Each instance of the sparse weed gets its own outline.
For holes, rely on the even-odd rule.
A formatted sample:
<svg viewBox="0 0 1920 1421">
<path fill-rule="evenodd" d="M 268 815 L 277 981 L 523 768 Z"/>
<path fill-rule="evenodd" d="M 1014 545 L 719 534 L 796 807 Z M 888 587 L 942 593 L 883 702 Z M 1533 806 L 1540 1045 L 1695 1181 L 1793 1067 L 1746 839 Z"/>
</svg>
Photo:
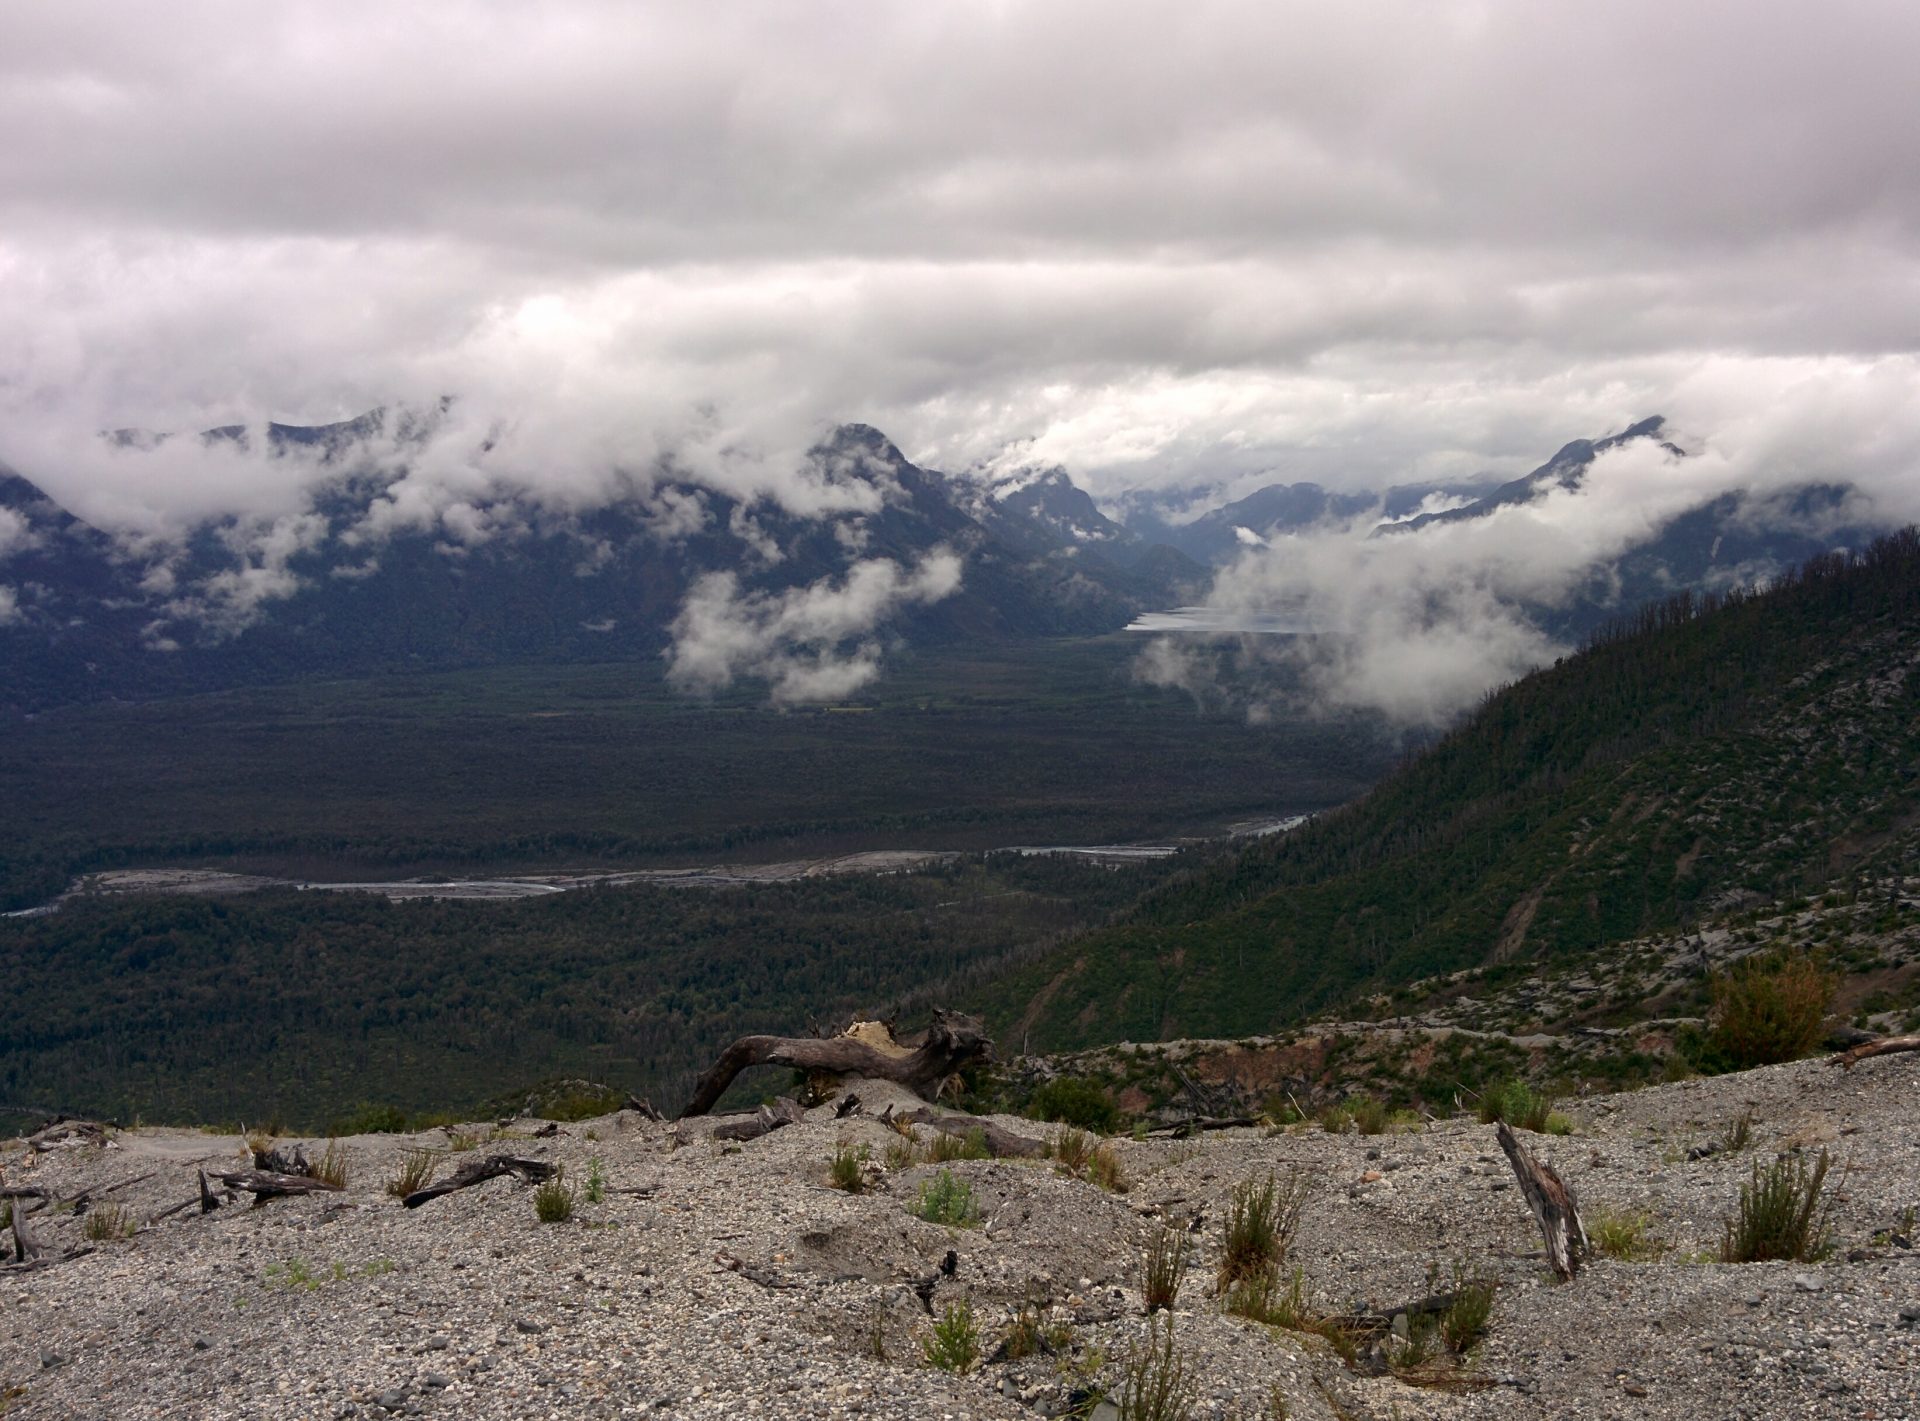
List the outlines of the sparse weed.
<svg viewBox="0 0 1920 1421">
<path fill-rule="evenodd" d="M 82 1230 L 88 1239 L 96 1242 L 124 1239 L 136 1232 L 138 1224 L 131 1211 L 122 1205 L 114 1203 L 96 1207 L 88 1212 Z"/>
<path fill-rule="evenodd" d="M 315 1270 L 312 1264 L 299 1257 L 292 1257 L 281 1263 L 269 1264 L 265 1270 L 265 1276 L 268 1281 L 290 1288 L 301 1288 L 309 1291 L 318 1290 L 325 1278 Z"/>
<path fill-rule="evenodd" d="M 604 1202 L 607 1188 L 607 1178 L 601 1158 L 593 1155 L 589 1160 L 587 1177 L 584 1188 L 584 1196 L 587 1202 L 597 1204 Z"/>
<path fill-rule="evenodd" d="M 1719 1142 L 1719 1152 L 1731 1154 L 1743 1152 L 1751 1145 L 1753 1137 L 1754 1116 L 1751 1110 L 1746 1110 L 1727 1125 Z"/>
<path fill-rule="evenodd" d="M 484 1141 L 480 1131 L 449 1127 L 446 1131 L 447 1139 L 447 1150 L 451 1153 L 461 1153 L 473 1151 Z"/>
<path fill-rule="evenodd" d="M 1724 1221 L 1720 1260 L 1731 1263 L 1774 1261 L 1817 1261 L 1831 1252 L 1831 1203 L 1821 1204 L 1821 1191 L 1832 1161 L 1824 1148 L 1811 1166 L 1799 1158 L 1783 1156 L 1767 1167 L 1755 1162 L 1750 1181 L 1741 1188 L 1737 1213 Z"/>
<path fill-rule="evenodd" d="M 1143 1265 L 1143 1290 L 1146 1311 L 1150 1314 L 1159 1310 L 1173 1308 L 1186 1271 L 1189 1248 L 1187 1234 L 1182 1230 L 1161 1226 L 1154 1229 L 1149 1238 Z"/>
<path fill-rule="evenodd" d="M 312 1177 L 337 1189 L 344 1188 L 349 1179 L 350 1169 L 347 1153 L 337 1140 L 329 1140 L 320 1160 L 312 1166 Z"/>
<path fill-rule="evenodd" d="M 1546 1092 L 1536 1091 L 1523 1080 L 1513 1079 L 1489 1087 L 1480 1100 L 1478 1115 L 1482 1124 L 1501 1122 L 1538 1133 L 1571 1134 L 1572 1120 L 1553 1109 L 1553 1097 Z"/>
<path fill-rule="evenodd" d="M 986 1159 L 992 1156 L 983 1130 L 975 1128 L 961 1134 L 940 1131 L 935 1134 L 928 1151 L 928 1159 L 935 1163 Z"/>
<path fill-rule="evenodd" d="M 910 1135 L 887 1142 L 882 1159 L 889 1171 L 897 1171 L 911 1167 L 920 1161 L 920 1154 L 915 1141 Z"/>
<path fill-rule="evenodd" d="M 832 1187 L 854 1194 L 863 1192 L 866 1182 L 862 1167 L 870 1154 L 865 1144 L 857 1147 L 844 1141 L 836 1145 L 829 1161 L 829 1181 Z"/>
<path fill-rule="evenodd" d="M 1184 1421 L 1191 1416 L 1197 1385 L 1176 1349 L 1171 1316 L 1153 1315 L 1148 1320 L 1147 1338 L 1130 1349 L 1123 1368 L 1123 1387 L 1118 1406 L 1121 1421 Z"/>
<path fill-rule="evenodd" d="M 1015 1314 L 999 1349 L 1008 1361 L 1020 1361 L 1043 1350 L 1043 1325 L 1038 1306 L 1030 1301 L 1023 1304 Z"/>
<path fill-rule="evenodd" d="M 1601 1211 L 1587 1227 L 1590 1240 L 1596 1250 L 1605 1256 L 1622 1262 L 1640 1262 L 1657 1257 L 1666 1247 L 1651 1233 L 1652 1217 L 1644 1212 L 1623 1212 Z"/>
<path fill-rule="evenodd" d="M 439 1156 L 431 1150 L 418 1149 L 408 1151 L 402 1158 L 394 1176 L 386 1185 L 386 1192 L 394 1197 L 403 1199 L 428 1185 L 438 1168 Z"/>
<path fill-rule="evenodd" d="M 1111 1144 L 1103 1144 L 1094 1150 L 1089 1160 L 1087 1171 L 1089 1179 L 1100 1188 L 1111 1193 L 1126 1193 L 1130 1184 Z"/>
<path fill-rule="evenodd" d="M 963 1374 L 973 1369 L 979 1358 L 979 1330 L 969 1300 L 962 1299 L 946 1305 L 940 1318 L 935 1321 L 929 1334 L 922 1342 L 922 1354 L 928 1365 L 942 1370 Z"/>
<path fill-rule="evenodd" d="M 1064 1127 L 1056 1133 L 1051 1142 L 1051 1151 L 1060 1170 L 1068 1175 L 1077 1176 L 1085 1170 L 1093 1154 L 1092 1136 L 1087 1131 L 1074 1127 Z"/>
<path fill-rule="evenodd" d="M 541 1223 L 564 1223 L 572 1217 L 576 1201 L 576 1189 L 565 1181 L 564 1170 L 559 1170 L 550 1178 L 539 1184 L 534 1191 L 534 1204 L 537 1217 Z"/>
<path fill-rule="evenodd" d="M 931 1179 L 922 1181 L 918 1199 L 913 1211 L 918 1217 L 932 1223 L 961 1228 L 971 1227 L 979 1221 L 979 1210 L 971 1185 L 943 1168 Z"/>
</svg>

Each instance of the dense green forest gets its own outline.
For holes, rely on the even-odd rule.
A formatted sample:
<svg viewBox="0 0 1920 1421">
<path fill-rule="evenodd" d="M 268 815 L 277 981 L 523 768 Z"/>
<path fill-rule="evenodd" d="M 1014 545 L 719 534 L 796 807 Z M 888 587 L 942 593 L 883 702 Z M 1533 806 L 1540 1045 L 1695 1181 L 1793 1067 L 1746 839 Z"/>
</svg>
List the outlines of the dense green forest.
<svg viewBox="0 0 1920 1421">
<path fill-rule="evenodd" d="M 416 901 L 285 891 L 216 898 L 89 898 L 49 916 L 0 922 L 0 965 L 32 1008 L 0 1017 L 0 1107 L 26 1113 L 58 1109 L 156 1121 L 275 1121 L 316 1130 L 367 1105 L 456 1114 L 537 1079 L 573 1073 L 653 1096 L 666 1109 L 680 1104 L 694 1075 L 735 1035 L 758 1030 L 795 1031 L 915 999 L 916 989 L 1097 923 L 1167 871 L 1164 861 L 1115 870 L 1064 857 L 990 854 L 905 874 L 847 876 L 737 890 L 602 888 L 507 903 Z"/>
<path fill-rule="evenodd" d="M 26 906 L 58 894 L 78 872 L 185 863 L 305 878 L 391 877 L 423 873 L 640 866 L 903 846 L 972 849 L 1014 843 L 1101 842 L 1215 829 L 1239 817 L 1318 810 L 1351 798 L 1387 769 L 1399 747 L 1375 725 L 1308 722 L 1267 727 L 1132 679 L 1140 638 L 1117 636 L 898 653 L 883 680 L 844 705 L 781 711 L 756 690 L 698 702 L 670 691 L 657 663 L 499 668 L 293 685 L 141 703 L 69 707 L 0 726 L 0 909 Z"/>
<path fill-rule="evenodd" d="M 1354 992 L 1465 966 L 1567 953 L 1686 924 L 1717 908 L 1787 895 L 1914 855 L 1920 812 L 1920 588 L 1920 538 L 1910 529 L 1855 557 L 1821 557 L 1766 591 L 1712 599 L 1688 595 L 1645 611 L 1583 651 L 1492 696 L 1475 716 L 1354 804 L 1220 864 L 1201 867 L 1153 891 L 1119 923 L 1059 948 L 986 991 L 994 1024 L 1045 1049 L 1181 1036 L 1242 1036 L 1296 1021 Z"/>
</svg>

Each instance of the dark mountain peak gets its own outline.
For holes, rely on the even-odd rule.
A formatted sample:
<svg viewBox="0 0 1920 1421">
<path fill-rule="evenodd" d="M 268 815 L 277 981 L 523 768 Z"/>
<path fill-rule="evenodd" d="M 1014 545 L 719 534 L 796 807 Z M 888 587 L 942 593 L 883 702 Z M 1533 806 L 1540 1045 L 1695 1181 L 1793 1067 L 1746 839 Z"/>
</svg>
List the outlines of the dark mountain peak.
<svg viewBox="0 0 1920 1421">
<path fill-rule="evenodd" d="M 1636 422 L 1620 432 L 1597 440 L 1576 439 L 1563 446 L 1544 464 L 1524 476 L 1502 484 L 1475 502 L 1459 508 L 1424 515 L 1384 526 L 1380 531 L 1394 533 L 1412 532 L 1435 523 L 1460 522 L 1484 516 L 1497 508 L 1530 502 L 1553 487 L 1569 489 L 1578 487 L 1597 455 L 1637 439 L 1657 437 L 1665 426 L 1664 416 L 1654 415 Z M 1669 441 L 1662 446 L 1679 457 L 1684 452 Z"/>
<path fill-rule="evenodd" d="M 894 468 L 910 463 L 897 446 L 880 430 L 864 423 L 840 424 L 814 447 L 815 456 L 872 457 Z"/>
</svg>

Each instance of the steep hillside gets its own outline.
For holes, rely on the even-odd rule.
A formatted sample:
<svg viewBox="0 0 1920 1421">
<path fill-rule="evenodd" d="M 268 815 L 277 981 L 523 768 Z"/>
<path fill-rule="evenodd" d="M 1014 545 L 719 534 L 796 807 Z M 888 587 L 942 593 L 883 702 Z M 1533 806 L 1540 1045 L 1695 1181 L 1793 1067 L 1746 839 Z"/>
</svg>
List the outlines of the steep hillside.
<svg viewBox="0 0 1920 1421">
<path fill-rule="evenodd" d="M 1594 646 L 1497 694 L 1465 725 L 1350 807 L 1155 892 L 1127 920 L 1024 967 L 994 989 L 992 1011 L 1002 1032 L 1039 1050 L 1176 1036 L 1241 1036 L 1300 1019 L 1354 992 L 1486 963 L 1555 957 L 1682 925 L 1711 912 L 1788 895 L 1914 857 L 1920 833 L 1920 536 L 1909 528 L 1856 557 L 1819 558 L 1764 593 L 1681 599 L 1650 609 Z"/>
</svg>

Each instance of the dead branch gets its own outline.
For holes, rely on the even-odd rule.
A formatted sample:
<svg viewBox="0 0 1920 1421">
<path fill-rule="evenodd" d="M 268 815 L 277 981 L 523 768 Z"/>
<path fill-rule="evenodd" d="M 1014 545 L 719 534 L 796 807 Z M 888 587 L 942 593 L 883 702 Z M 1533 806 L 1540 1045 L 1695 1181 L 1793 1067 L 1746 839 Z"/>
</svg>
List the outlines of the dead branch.
<svg viewBox="0 0 1920 1421">
<path fill-rule="evenodd" d="M 751 1116 L 729 1121 L 712 1130 L 712 1137 L 719 1140 L 742 1141 L 752 1140 L 804 1119 L 806 1111 L 795 1101 L 786 1097 L 778 1097 L 771 1107 L 763 1103 Z"/>
<path fill-rule="evenodd" d="M 1538 1159 L 1515 1136 L 1504 1120 L 1497 1125 L 1496 1138 L 1507 1156 L 1545 1240 L 1549 1260 L 1557 1277 L 1569 1281 L 1575 1276 L 1580 1259 L 1591 1247 L 1578 1214 L 1576 1197 L 1551 1167 Z"/>
<path fill-rule="evenodd" d="M 273 1198 L 319 1192 L 338 1192 L 342 1186 L 309 1176 L 287 1174 L 262 1170 L 205 1172 L 230 1188 L 243 1190 L 254 1194 L 256 1207 Z"/>
<path fill-rule="evenodd" d="M 1849 1070 L 1859 1061 L 1867 1058 L 1910 1051 L 1920 1050 L 1920 1035 L 1882 1037 L 1856 1046 L 1830 1057 L 1829 1064 L 1837 1065 Z"/>
<path fill-rule="evenodd" d="M 953 1114 L 939 1115 L 929 1108 L 923 1107 L 897 1116 L 890 1110 L 881 1117 L 884 1122 L 897 1118 L 925 1125 L 944 1134 L 964 1137 L 977 1131 L 981 1134 L 991 1155 L 996 1158 L 1036 1158 L 1045 1155 L 1047 1147 L 1043 1141 L 1013 1133 L 979 1117 Z"/>
<path fill-rule="evenodd" d="M 554 1176 L 558 1168 L 555 1164 L 501 1154 L 496 1154 L 466 1164 L 445 1180 L 410 1193 L 402 1200 L 404 1207 L 411 1209 L 443 1196 L 491 1179 L 511 1174 L 529 1183 L 544 1181 Z"/>
<path fill-rule="evenodd" d="M 757 1035 L 740 1038 L 727 1048 L 699 1080 L 681 1119 L 707 1114 L 740 1071 L 757 1065 L 774 1065 L 844 1075 L 861 1075 L 893 1081 L 928 1099 L 944 1081 L 962 1067 L 991 1058 L 991 1042 L 978 1020 L 964 1015 L 937 1010 L 924 1041 L 917 1049 L 889 1051 L 847 1034 L 825 1040 Z"/>
</svg>

